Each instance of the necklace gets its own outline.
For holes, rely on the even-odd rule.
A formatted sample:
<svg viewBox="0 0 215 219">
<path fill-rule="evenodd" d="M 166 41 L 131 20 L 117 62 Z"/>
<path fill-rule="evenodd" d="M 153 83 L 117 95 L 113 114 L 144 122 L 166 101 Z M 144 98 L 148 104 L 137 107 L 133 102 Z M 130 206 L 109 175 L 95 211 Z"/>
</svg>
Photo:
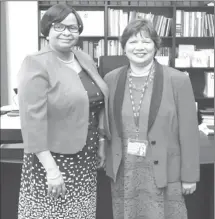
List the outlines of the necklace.
<svg viewBox="0 0 215 219">
<path fill-rule="evenodd" d="M 148 76 L 149 71 L 144 74 L 138 75 L 140 74 L 137 74 L 130 69 L 131 72 L 130 73 L 131 76 L 136 77 L 143 77 Z"/>
<path fill-rule="evenodd" d="M 135 73 L 130 67 L 130 75 L 134 77 L 141 77 L 148 76 L 148 73 L 149 75 L 152 68 L 153 64 L 153 62 L 149 64 L 149 69 L 147 66 L 148 70 L 147 68 L 146 71 L 142 73 L 141 71 L 141 74 L 139 74 Z"/>
<path fill-rule="evenodd" d="M 72 53 L 73 55 L 71 60 L 67 61 L 63 60 L 58 57 L 57 58 L 62 62 L 66 64 L 72 64 L 70 63 L 74 62 L 74 53 Z"/>
<path fill-rule="evenodd" d="M 154 75 L 154 66 L 152 66 L 149 71 L 149 74 L 148 74 L 144 84 L 142 86 L 138 87 L 133 83 L 132 76 L 132 71 L 130 68 L 129 73 L 129 84 L 130 88 L 134 90 L 138 91 L 142 92 L 141 91 L 145 90 L 146 87 L 148 87 L 148 84 L 151 83 L 152 79 L 153 81 Z"/>
<path fill-rule="evenodd" d="M 74 58 L 74 53 L 72 53 L 72 59 L 68 61 L 63 60 L 57 56 L 57 59 L 66 64 L 72 64 L 70 63 L 74 62 L 75 56 Z M 50 48 L 57 53 L 57 52 L 50 44 Z"/>
</svg>

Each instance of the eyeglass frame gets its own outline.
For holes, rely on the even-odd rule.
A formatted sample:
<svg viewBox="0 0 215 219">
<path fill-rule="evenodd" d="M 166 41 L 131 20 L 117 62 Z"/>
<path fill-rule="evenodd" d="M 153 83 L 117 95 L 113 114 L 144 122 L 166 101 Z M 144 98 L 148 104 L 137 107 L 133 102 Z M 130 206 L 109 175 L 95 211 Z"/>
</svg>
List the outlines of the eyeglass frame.
<svg viewBox="0 0 215 219">
<path fill-rule="evenodd" d="M 71 33 L 78 33 L 79 31 L 79 26 L 77 25 L 65 25 L 61 23 L 52 23 L 52 25 L 55 31 L 58 32 L 62 32 L 66 29 Z M 64 29 L 61 31 L 55 29 L 55 24 L 59 24 L 63 25 Z M 72 26 L 76 26 L 75 27 L 77 26 L 77 31 L 75 32 L 70 30 L 70 29 L 68 28 Z"/>
</svg>

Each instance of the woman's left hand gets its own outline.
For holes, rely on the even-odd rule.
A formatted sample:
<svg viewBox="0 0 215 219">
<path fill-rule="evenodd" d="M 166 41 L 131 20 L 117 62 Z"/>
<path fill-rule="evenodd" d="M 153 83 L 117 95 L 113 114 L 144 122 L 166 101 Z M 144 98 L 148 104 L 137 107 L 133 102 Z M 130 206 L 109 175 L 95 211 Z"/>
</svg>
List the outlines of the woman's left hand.
<svg viewBox="0 0 215 219">
<path fill-rule="evenodd" d="M 196 189 L 196 183 L 188 183 L 182 182 L 182 193 L 185 195 L 192 194 Z"/>
<path fill-rule="evenodd" d="M 101 140 L 99 141 L 98 156 L 98 168 L 104 168 L 105 166 L 105 158 L 106 160 L 105 151 L 105 140 Z"/>
</svg>

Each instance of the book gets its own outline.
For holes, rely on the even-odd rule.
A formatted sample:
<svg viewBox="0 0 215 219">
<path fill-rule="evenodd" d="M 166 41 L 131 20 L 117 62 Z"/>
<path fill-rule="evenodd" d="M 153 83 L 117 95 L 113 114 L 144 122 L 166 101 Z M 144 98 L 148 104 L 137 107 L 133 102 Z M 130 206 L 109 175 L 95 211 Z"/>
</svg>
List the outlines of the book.
<svg viewBox="0 0 215 219">
<path fill-rule="evenodd" d="M 184 58 L 188 57 L 192 57 L 194 52 L 196 48 L 196 46 L 194 45 L 183 44 L 179 44 L 178 49 L 178 55 L 179 59 L 181 57 L 186 57 Z"/>
<path fill-rule="evenodd" d="M 176 37 L 181 37 L 183 35 L 182 28 L 182 10 L 176 10 Z"/>
<path fill-rule="evenodd" d="M 83 31 L 81 34 L 81 36 L 104 36 L 104 11 L 78 11 L 79 14 L 83 22 L 83 27 L 84 25 Z"/>
<path fill-rule="evenodd" d="M 169 56 L 155 56 L 155 58 L 158 62 L 159 63 L 163 65 L 169 66 Z"/>
<path fill-rule="evenodd" d="M 213 37 L 214 35 L 214 14 L 206 13 L 208 12 L 198 11 L 190 11 L 180 10 L 176 10 L 176 37 Z"/>
<path fill-rule="evenodd" d="M 209 67 L 212 67 L 213 69 L 214 65 L 214 50 L 211 50 L 209 53 Z"/>
<path fill-rule="evenodd" d="M 214 135 L 214 130 L 213 126 L 211 127 L 207 125 L 204 123 L 203 123 L 199 125 L 199 130 L 203 132 L 205 135 L 209 136 L 210 135 Z"/>
<path fill-rule="evenodd" d="M 191 67 L 208 67 L 209 65 L 209 56 L 208 56 L 206 51 L 204 50 L 200 50 L 198 51 L 194 51 L 192 54 L 191 63 Z"/>
<path fill-rule="evenodd" d="M 205 85 L 203 93 L 205 97 L 214 97 L 214 72 L 205 72 Z"/>
</svg>

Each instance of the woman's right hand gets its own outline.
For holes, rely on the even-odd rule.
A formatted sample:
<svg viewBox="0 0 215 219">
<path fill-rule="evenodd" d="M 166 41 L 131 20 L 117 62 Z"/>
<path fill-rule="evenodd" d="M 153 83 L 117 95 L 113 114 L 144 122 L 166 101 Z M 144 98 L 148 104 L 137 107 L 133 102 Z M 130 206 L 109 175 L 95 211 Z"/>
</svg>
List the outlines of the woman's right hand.
<svg viewBox="0 0 215 219">
<path fill-rule="evenodd" d="M 105 168 L 105 158 L 106 160 L 105 151 L 105 139 L 103 138 L 102 137 L 99 141 L 99 145 L 97 154 L 98 156 L 98 167 L 97 167 L 98 169 L 103 168 Z"/>
<path fill-rule="evenodd" d="M 56 170 L 57 174 L 53 175 L 53 173 L 47 173 L 48 192 L 48 195 L 54 197 L 54 198 L 58 198 L 60 196 L 65 197 L 66 191 L 66 187 L 61 173 L 58 169 L 57 172 Z"/>
</svg>

